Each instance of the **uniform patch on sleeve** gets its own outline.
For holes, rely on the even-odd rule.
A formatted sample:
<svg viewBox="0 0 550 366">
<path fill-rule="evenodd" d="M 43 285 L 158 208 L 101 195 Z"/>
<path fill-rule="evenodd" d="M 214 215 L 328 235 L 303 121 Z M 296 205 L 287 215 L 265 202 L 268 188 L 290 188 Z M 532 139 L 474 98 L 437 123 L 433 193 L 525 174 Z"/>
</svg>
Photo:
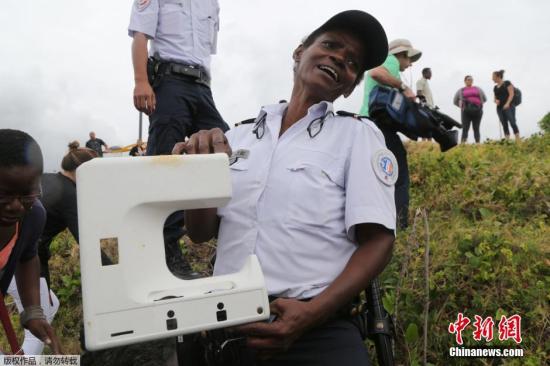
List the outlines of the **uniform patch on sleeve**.
<svg viewBox="0 0 550 366">
<path fill-rule="evenodd" d="M 135 0 L 135 5 L 138 11 L 142 11 L 144 10 L 150 5 L 151 1 L 152 0 Z"/>
<path fill-rule="evenodd" d="M 398 167 L 396 159 L 392 152 L 387 149 L 380 149 L 373 155 L 371 161 L 373 169 L 378 179 L 383 183 L 389 186 L 393 185 L 396 183 L 398 176 Z"/>
</svg>

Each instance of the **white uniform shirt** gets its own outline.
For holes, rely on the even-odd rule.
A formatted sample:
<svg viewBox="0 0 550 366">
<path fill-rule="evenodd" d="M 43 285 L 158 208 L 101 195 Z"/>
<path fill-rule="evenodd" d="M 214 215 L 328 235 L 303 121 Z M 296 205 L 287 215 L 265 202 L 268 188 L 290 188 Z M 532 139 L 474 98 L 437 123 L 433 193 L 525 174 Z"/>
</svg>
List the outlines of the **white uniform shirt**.
<svg viewBox="0 0 550 366">
<path fill-rule="evenodd" d="M 419 91 L 423 93 L 422 94 L 426 99 L 426 104 L 431 107 L 434 107 L 434 103 L 432 93 L 429 84 L 428 80 L 423 77 L 422 78 L 418 80 L 416 85 L 417 91 L 417 95 Z"/>
<path fill-rule="evenodd" d="M 151 56 L 158 52 L 161 59 L 186 64 L 201 65 L 210 73 L 210 55 L 216 53 L 217 43 L 217 35 L 219 28 L 219 6 L 217 0 L 134 0 L 128 32 L 132 38 L 136 31 L 144 34 L 153 41 L 149 51 Z"/>
<path fill-rule="evenodd" d="M 312 120 L 332 110 L 332 103 L 322 102 L 311 107 L 305 117 L 293 125 L 279 138 L 282 115 L 288 104 L 280 104 L 264 107 L 266 114 L 265 132 L 261 140 L 253 132 L 254 124 L 240 126 L 225 133 L 234 152 L 248 150 L 248 158 L 238 158 L 231 166 L 233 197 L 227 206 L 217 210 L 221 220 L 219 229 L 217 254 L 214 275 L 238 272 L 248 255 L 256 254 L 261 264 L 269 294 L 282 297 L 303 298 L 313 297 L 323 291 L 342 271 L 357 247 L 355 240 L 355 225 L 362 223 L 377 223 L 394 230 L 396 221 L 393 184 L 397 175 L 389 177 L 393 182 L 383 184 L 384 173 L 377 177 L 372 161 L 383 152 L 393 156 L 385 147 L 383 135 L 372 122 L 359 120 L 349 117 L 327 117 L 320 133 L 312 139 L 306 129 Z M 398 173 L 390 166 L 389 175 Z M 392 163 L 397 167 L 394 157 Z"/>
</svg>

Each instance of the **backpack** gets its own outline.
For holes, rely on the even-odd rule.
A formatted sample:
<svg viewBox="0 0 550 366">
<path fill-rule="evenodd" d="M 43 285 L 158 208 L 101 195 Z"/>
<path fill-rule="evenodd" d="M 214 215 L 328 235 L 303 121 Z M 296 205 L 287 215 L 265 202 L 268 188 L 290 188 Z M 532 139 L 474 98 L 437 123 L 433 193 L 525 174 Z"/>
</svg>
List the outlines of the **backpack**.
<svg viewBox="0 0 550 366">
<path fill-rule="evenodd" d="M 512 100 L 513 105 L 516 106 L 520 105 L 522 102 L 522 95 L 521 90 L 516 87 L 514 87 L 514 96 Z"/>
</svg>

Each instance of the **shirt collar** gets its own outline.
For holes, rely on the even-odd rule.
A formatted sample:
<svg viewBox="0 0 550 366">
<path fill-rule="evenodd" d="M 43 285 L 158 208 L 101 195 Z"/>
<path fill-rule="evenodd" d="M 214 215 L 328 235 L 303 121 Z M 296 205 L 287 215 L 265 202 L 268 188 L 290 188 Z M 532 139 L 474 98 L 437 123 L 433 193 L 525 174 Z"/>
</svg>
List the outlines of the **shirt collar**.
<svg viewBox="0 0 550 366">
<path fill-rule="evenodd" d="M 311 106 L 308 110 L 306 117 L 307 120 L 309 116 L 312 119 L 319 117 L 328 113 L 334 113 L 334 107 L 332 103 L 327 101 L 322 101 L 318 103 Z M 288 103 L 278 103 L 276 104 L 268 105 L 262 107 L 262 110 L 266 112 L 269 116 L 274 117 L 282 117 L 285 111 L 288 106 Z"/>
<path fill-rule="evenodd" d="M 287 138 L 291 138 L 288 136 L 293 136 L 303 129 L 307 128 L 308 124 L 313 120 L 324 116 L 328 113 L 334 113 L 334 108 L 332 103 L 327 101 L 322 101 L 309 107 L 307 114 L 293 125 L 288 132 L 285 132 Z M 288 106 L 288 103 L 280 103 L 276 104 L 263 106 L 260 116 L 265 112 L 266 127 L 270 132 L 271 138 L 274 144 L 279 138 L 279 133 L 282 122 L 282 118 Z"/>
</svg>

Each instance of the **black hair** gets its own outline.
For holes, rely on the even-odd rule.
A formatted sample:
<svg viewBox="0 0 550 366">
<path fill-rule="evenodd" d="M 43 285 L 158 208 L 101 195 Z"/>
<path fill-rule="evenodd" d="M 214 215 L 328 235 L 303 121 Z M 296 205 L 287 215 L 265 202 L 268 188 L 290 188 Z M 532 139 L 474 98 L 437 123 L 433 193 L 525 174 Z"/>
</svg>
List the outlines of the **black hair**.
<svg viewBox="0 0 550 366">
<path fill-rule="evenodd" d="M 425 68 L 423 68 L 422 71 L 422 75 L 424 76 L 430 72 L 431 72 L 431 68 L 427 67 Z"/>
<path fill-rule="evenodd" d="M 62 169 L 66 171 L 75 171 L 81 164 L 90 160 L 98 156 L 95 151 L 87 148 L 79 148 L 79 141 L 74 141 L 68 144 L 69 151 L 64 157 L 61 164 Z"/>
<path fill-rule="evenodd" d="M 466 75 L 464 78 L 464 82 L 465 81 L 469 78 L 473 78 L 472 79 L 474 78 L 470 75 Z"/>
<path fill-rule="evenodd" d="M 492 73 L 496 75 L 500 78 L 503 79 L 504 73 L 506 71 L 502 70 L 498 70 L 500 71 L 495 71 Z"/>
<path fill-rule="evenodd" d="M 0 129 L 0 167 L 33 166 L 41 173 L 43 172 L 43 158 L 41 150 L 37 142 L 28 134 L 20 130 L 6 129 Z"/>
</svg>

